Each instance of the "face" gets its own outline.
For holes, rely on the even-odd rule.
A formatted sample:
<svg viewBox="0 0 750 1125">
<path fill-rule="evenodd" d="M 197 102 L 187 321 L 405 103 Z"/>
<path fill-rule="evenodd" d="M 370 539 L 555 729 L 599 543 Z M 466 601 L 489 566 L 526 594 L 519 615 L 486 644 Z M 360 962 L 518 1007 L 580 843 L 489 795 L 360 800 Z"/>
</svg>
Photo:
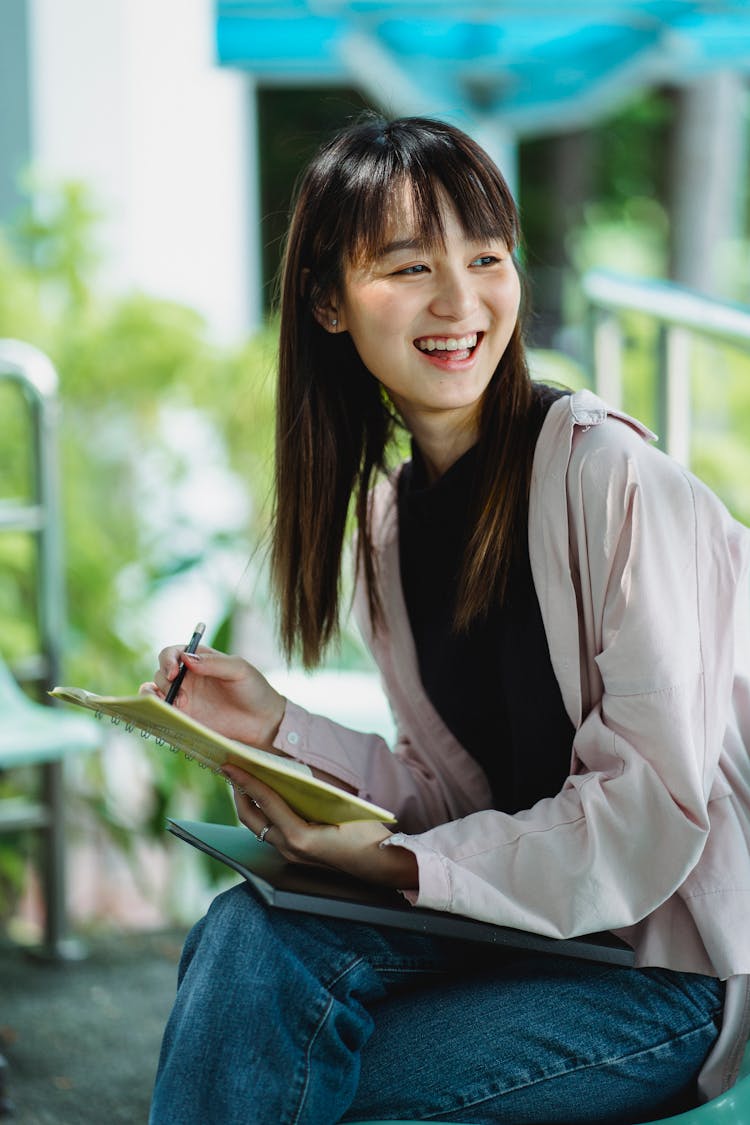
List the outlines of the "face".
<svg viewBox="0 0 750 1125">
<path fill-rule="evenodd" d="M 446 244 L 428 248 L 417 241 L 408 200 L 401 206 L 389 232 L 385 252 L 375 260 L 350 264 L 345 271 L 343 293 L 330 314 L 338 320 L 335 331 L 348 331 L 364 364 L 387 391 L 424 453 L 428 453 L 431 443 L 450 440 L 451 434 L 462 434 L 465 448 L 476 439 L 479 403 L 512 334 L 519 310 L 520 283 L 509 248 L 498 238 L 476 243 L 465 236 L 456 213 L 446 198 L 442 209 Z"/>
</svg>

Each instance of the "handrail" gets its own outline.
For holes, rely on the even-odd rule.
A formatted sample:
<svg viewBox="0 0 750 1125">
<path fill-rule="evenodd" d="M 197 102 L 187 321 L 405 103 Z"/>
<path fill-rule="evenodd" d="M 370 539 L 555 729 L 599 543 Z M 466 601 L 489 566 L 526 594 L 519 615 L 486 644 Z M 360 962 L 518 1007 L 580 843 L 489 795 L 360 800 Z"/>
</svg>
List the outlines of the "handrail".
<svg viewBox="0 0 750 1125">
<path fill-rule="evenodd" d="M 593 270 L 583 275 L 582 286 L 590 311 L 588 322 L 589 349 L 596 391 L 614 406 L 622 406 L 622 363 L 623 343 L 620 317 L 623 312 L 640 312 L 659 325 L 662 362 L 660 366 L 657 428 L 663 437 L 662 444 L 666 451 L 687 466 L 690 455 L 690 357 L 691 337 L 697 335 L 728 343 L 750 352 L 750 308 L 712 298 L 667 281 L 633 278 L 602 270 Z"/>
<path fill-rule="evenodd" d="M 737 343 L 750 342 L 750 309 L 742 305 L 720 301 L 666 281 L 631 278 L 601 270 L 593 270 L 583 276 L 583 290 L 590 303 L 601 308 L 646 312 L 654 318 Z"/>
<path fill-rule="evenodd" d="M 26 401 L 32 421 L 33 458 L 32 477 L 34 495 L 26 501 L 0 503 L 0 531 L 15 530 L 33 534 L 37 544 L 37 579 L 38 617 L 41 653 L 29 659 L 28 668 L 36 668 L 43 687 L 51 687 L 58 681 L 65 614 L 62 574 L 62 557 L 57 450 L 58 400 L 58 379 L 56 370 L 46 354 L 26 342 L 13 339 L 0 339 L 0 379 L 17 383 Z"/>
</svg>

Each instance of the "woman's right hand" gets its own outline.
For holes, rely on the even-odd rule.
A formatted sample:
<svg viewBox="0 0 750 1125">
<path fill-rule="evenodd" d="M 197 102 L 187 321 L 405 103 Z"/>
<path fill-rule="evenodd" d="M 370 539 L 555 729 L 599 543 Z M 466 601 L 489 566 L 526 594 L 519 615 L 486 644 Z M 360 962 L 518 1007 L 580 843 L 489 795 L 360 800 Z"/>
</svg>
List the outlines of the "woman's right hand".
<svg viewBox="0 0 750 1125">
<path fill-rule="evenodd" d="M 180 644 L 164 648 L 159 655 L 159 666 L 152 682 L 143 684 L 140 690 L 164 699 L 183 662 L 188 670 L 174 702 L 175 706 L 197 720 L 229 738 L 273 752 L 273 742 L 284 714 L 286 698 L 276 691 L 258 670 L 242 658 L 222 653 L 208 646 L 200 646 L 195 654 L 188 654 Z"/>
</svg>

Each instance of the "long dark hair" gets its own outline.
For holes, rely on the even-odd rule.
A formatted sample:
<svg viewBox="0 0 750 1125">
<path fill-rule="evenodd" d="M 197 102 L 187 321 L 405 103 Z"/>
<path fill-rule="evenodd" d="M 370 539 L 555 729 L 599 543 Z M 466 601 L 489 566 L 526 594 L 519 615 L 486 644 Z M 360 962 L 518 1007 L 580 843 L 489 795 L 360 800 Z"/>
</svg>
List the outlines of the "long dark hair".
<svg viewBox="0 0 750 1125">
<path fill-rule="evenodd" d="M 358 566 L 364 571 L 372 619 L 377 626 L 381 608 L 368 516 L 368 493 L 378 472 L 385 470 L 385 456 L 398 421 L 378 382 L 362 363 L 348 333 L 330 334 L 317 321 L 314 312 L 342 293 L 345 267 L 351 262 L 377 256 L 387 238 L 393 203 L 405 185 L 410 190 L 421 239 L 430 246 L 443 240 L 441 198 L 448 195 L 467 236 L 475 240 L 500 237 L 513 253 L 521 238 L 517 209 L 503 176 L 484 150 L 457 127 L 425 118 L 371 119 L 344 129 L 318 151 L 300 181 L 287 239 L 282 278 L 274 520 L 271 558 L 274 584 L 280 603 L 280 635 L 287 657 L 299 647 L 305 666 L 314 666 L 338 629 L 341 566 L 348 515 L 353 504 L 358 530 Z M 538 426 L 520 327 L 518 322 L 481 403 L 475 519 L 466 554 L 456 614 L 456 628 L 466 628 L 503 596 L 511 556 L 525 528 L 531 461 Z"/>
</svg>

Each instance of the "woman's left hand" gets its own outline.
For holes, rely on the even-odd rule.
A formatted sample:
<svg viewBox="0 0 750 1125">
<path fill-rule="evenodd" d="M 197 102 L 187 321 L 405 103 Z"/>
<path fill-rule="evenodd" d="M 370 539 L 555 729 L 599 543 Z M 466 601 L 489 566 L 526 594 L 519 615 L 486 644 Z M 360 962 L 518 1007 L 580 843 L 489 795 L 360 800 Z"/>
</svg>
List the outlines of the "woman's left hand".
<svg viewBox="0 0 750 1125">
<path fill-rule="evenodd" d="M 399 846 L 379 847 L 392 833 L 382 824 L 371 821 L 360 821 L 337 825 L 312 824 L 294 812 L 284 800 L 268 786 L 237 767 L 226 765 L 222 771 L 235 786 L 242 787 L 243 794 L 234 789 L 236 807 L 240 821 L 258 837 L 269 824 L 264 836 L 288 861 L 332 868 L 343 871 L 367 881 L 404 890 L 418 888 L 418 869 L 415 854 Z"/>
</svg>

